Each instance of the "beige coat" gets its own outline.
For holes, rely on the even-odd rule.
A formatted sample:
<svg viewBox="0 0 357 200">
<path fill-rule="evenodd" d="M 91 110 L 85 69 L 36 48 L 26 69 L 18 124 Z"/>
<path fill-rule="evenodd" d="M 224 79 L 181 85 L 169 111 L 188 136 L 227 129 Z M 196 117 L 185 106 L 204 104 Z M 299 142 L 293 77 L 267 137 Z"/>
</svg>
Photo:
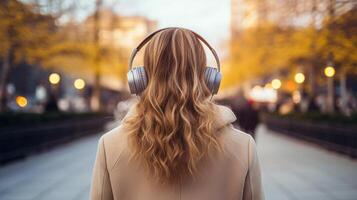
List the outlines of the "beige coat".
<svg viewBox="0 0 357 200">
<path fill-rule="evenodd" d="M 255 143 L 252 137 L 234 128 L 231 124 L 236 118 L 232 111 L 228 108 L 223 106 L 217 106 L 218 115 L 217 123 L 221 128 L 219 140 L 225 149 L 225 155 L 220 157 L 210 166 L 205 166 L 202 169 L 204 176 L 197 180 L 174 187 L 164 187 L 156 185 L 142 174 L 141 170 L 128 164 L 128 155 L 127 136 L 124 128 L 120 126 L 103 135 L 100 139 L 94 169 L 90 195 L 92 200 L 188 200 L 260 200 L 264 198 L 261 182 L 260 170 Z M 134 109 L 131 109 L 127 115 L 130 116 Z"/>
</svg>

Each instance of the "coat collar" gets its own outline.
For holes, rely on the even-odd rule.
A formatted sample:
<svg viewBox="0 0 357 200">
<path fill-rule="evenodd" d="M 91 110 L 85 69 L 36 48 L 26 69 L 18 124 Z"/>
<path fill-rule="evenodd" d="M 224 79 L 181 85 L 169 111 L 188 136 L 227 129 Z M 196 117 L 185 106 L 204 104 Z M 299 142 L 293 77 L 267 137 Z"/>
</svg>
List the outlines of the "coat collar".
<svg viewBox="0 0 357 200">
<path fill-rule="evenodd" d="M 220 128 L 221 128 L 228 125 L 232 123 L 237 119 L 235 115 L 232 110 L 228 107 L 220 105 L 215 105 L 217 109 L 218 113 L 217 121 L 217 127 Z"/>
<path fill-rule="evenodd" d="M 216 122 L 217 124 L 217 128 L 221 128 L 228 125 L 232 123 L 237 119 L 235 115 L 232 110 L 228 107 L 220 105 L 214 104 L 214 105 L 216 112 L 217 118 Z M 136 103 L 130 107 L 128 111 L 123 120 L 133 115 L 136 111 Z"/>
</svg>

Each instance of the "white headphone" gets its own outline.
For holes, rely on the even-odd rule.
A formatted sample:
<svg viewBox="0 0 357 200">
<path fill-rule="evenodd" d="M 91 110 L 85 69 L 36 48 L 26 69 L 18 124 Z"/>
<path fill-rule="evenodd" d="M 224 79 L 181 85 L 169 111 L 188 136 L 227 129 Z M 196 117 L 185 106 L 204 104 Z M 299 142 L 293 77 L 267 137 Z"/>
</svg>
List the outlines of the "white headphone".
<svg viewBox="0 0 357 200">
<path fill-rule="evenodd" d="M 127 76 L 129 87 L 131 94 L 135 94 L 137 95 L 144 91 L 147 86 L 148 80 L 145 70 L 145 67 L 138 67 L 132 68 L 132 64 L 135 57 L 138 51 L 149 41 L 150 41 L 153 36 L 160 32 L 164 30 L 171 29 L 178 29 L 173 27 L 168 28 L 164 28 L 156 31 L 147 36 L 137 47 L 133 49 L 129 62 L 129 70 Z M 218 57 L 215 51 L 203 37 L 194 32 L 190 30 L 196 37 L 198 39 L 206 45 L 210 50 L 214 56 L 217 66 L 217 68 L 207 66 L 205 70 L 205 82 L 210 91 L 211 91 L 212 95 L 217 94 L 220 84 L 222 76 L 220 72 L 220 62 Z"/>
</svg>

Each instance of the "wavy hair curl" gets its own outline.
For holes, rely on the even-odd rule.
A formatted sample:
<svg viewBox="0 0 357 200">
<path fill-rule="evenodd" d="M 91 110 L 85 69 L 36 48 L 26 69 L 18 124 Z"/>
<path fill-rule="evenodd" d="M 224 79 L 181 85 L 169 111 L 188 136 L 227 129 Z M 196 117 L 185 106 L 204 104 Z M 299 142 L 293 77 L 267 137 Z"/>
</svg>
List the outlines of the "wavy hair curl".
<svg viewBox="0 0 357 200">
<path fill-rule="evenodd" d="M 215 110 L 213 104 L 209 99 L 211 94 L 205 83 L 204 76 L 206 64 L 206 57 L 204 49 L 200 42 L 190 30 L 179 28 L 171 28 L 156 34 L 146 46 L 144 56 L 144 64 L 148 79 L 148 85 L 141 95 L 135 109 L 136 110 L 133 116 L 123 122 L 129 132 L 129 138 L 132 149 L 132 158 L 139 160 L 148 171 L 162 183 L 177 183 L 188 177 L 197 177 L 199 165 L 212 151 L 216 152 L 221 149 L 216 133 L 215 120 Z"/>
</svg>

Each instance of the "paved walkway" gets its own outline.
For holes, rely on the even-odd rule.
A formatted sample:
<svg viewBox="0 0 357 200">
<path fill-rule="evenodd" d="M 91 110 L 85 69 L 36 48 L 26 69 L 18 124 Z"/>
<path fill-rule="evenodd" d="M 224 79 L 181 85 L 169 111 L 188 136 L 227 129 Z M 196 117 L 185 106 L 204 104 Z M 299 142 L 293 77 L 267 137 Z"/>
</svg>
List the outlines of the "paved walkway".
<svg viewBox="0 0 357 200">
<path fill-rule="evenodd" d="M 99 136 L 97 135 L 81 139 L 54 149 L 48 152 L 33 156 L 21 161 L 0 168 L 0 200 L 88 200 L 91 175 L 92 168 L 96 152 L 96 147 Z"/>
<path fill-rule="evenodd" d="M 263 182 L 267 200 L 296 200 L 300 199 L 307 200 L 328 200 L 332 199 L 347 200 L 357 200 L 357 161 L 348 159 L 347 157 L 324 150 L 316 146 L 278 134 L 266 130 L 263 126 L 259 128 L 257 139 L 258 148 L 263 174 Z M 88 198 L 92 167 L 95 155 L 97 142 L 99 135 L 88 137 L 62 146 L 54 149 L 48 152 L 30 157 L 24 160 L 7 165 L 0 168 L 0 200 L 83 200 Z"/>
<path fill-rule="evenodd" d="M 352 160 L 345 156 L 331 152 L 309 143 L 269 131 L 262 126 L 259 130 L 257 139 L 258 149 L 262 167 L 263 175 L 263 182 L 267 199 L 276 200 L 333 200 L 357 200 L 357 160 Z"/>
</svg>

